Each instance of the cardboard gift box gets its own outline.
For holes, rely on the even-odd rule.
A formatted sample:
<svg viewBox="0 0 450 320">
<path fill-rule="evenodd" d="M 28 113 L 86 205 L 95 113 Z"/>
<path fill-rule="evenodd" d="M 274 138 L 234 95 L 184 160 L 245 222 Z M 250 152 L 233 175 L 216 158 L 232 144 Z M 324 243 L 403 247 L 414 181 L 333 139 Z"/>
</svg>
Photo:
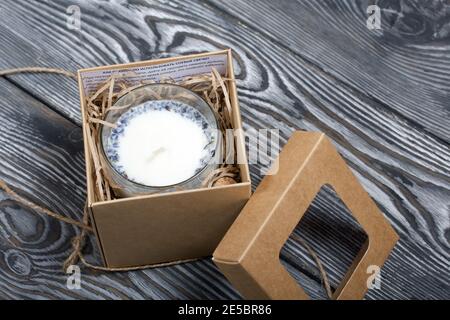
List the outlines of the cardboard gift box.
<svg viewBox="0 0 450 320">
<path fill-rule="evenodd" d="M 86 169 L 88 210 L 104 263 L 108 267 L 128 267 L 205 257 L 210 256 L 251 195 L 251 185 L 245 150 L 245 142 L 242 132 L 242 126 L 233 69 L 231 49 L 220 51 L 161 59 L 78 70 L 79 87 L 83 124 Z M 213 67 L 227 79 L 232 112 L 232 124 L 235 131 L 235 145 L 241 178 L 239 183 L 224 186 L 116 199 L 108 201 L 98 201 L 94 195 L 93 163 L 86 137 L 87 131 L 86 97 L 113 74 L 132 74 L 128 80 L 137 83 L 142 80 L 159 80 L 167 77 L 177 80 L 194 75 L 210 73 Z"/>
<path fill-rule="evenodd" d="M 85 143 L 88 210 L 104 262 L 107 267 L 129 267 L 206 257 L 213 255 L 213 260 L 225 275 L 246 298 L 267 299 L 306 299 L 307 295 L 282 265 L 279 260 L 280 250 L 323 185 L 328 184 L 332 186 L 368 235 L 367 241 L 354 261 L 341 284 L 334 293 L 334 299 L 362 299 L 367 289 L 367 267 L 374 265 L 381 267 L 398 239 L 397 235 L 371 198 L 365 191 L 332 144 L 323 133 L 295 132 L 283 149 L 275 163 L 277 168 L 264 178 L 251 198 L 251 184 L 245 150 L 245 145 L 233 70 L 231 49 L 200 54 L 79 70 L 78 74 Z M 87 141 L 86 96 L 115 73 L 125 75 L 133 71 L 128 81 L 154 80 L 158 81 L 164 77 L 180 80 L 188 76 L 210 73 L 213 67 L 227 79 L 232 111 L 232 124 L 235 131 L 235 145 L 241 182 L 229 185 L 117 199 L 108 201 L 98 201 L 95 197 L 92 159 Z"/>
</svg>

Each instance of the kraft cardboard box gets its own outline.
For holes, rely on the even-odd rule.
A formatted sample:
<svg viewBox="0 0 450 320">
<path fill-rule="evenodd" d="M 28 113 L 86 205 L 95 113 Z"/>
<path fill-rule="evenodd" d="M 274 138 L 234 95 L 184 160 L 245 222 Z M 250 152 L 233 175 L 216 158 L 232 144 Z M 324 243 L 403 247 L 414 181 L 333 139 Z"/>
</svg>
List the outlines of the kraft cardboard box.
<svg viewBox="0 0 450 320">
<path fill-rule="evenodd" d="M 367 289 L 367 279 L 372 274 L 367 272 L 369 266 L 382 266 L 398 239 L 398 236 L 329 140 L 323 133 L 297 131 L 292 136 L 279 155 L 277 173 L 264 178 L 214 253 L 213 260 L 236 288 L 247 298 L 256 299 L 308 299 L 306 293 L 290 275 L 279 260 L 280 251 L 322 186 L 326 184 L 331 185 L 369 237 L 360 251 L 340 285 L 333 294 L 333 299 L 362 299 Z"/>
<path fill-rule="evenodd" d="M 209 73 L 213 67 L 227 77 L 229 92 L 232 108 L 233 129 L 243 129 L 242 125 L 233 70 L 231 49 L 213 52 L 132 63 L 79 70 L 78 74 L 84 136 L 86 167 L 88 211 L 106 267 L 128 267 L 210 256 L 251 195 L 251 184 L 245 151 L 245 142 L 242 132 L 238 130 L 235 140 L 235 146 L 239 163 L 241 182 L 236 184 L 207 188 L 103 201 L 97 201 L 94 196 L 93 165 L 86 138 L 87 121 L 86 116 L 86 96 L 113 73 L 124 73 L 133 71 L 135 75 L 130 81 L 151 80 L 166 76 L 177 79 L 196 74 Z"/>
</svg>

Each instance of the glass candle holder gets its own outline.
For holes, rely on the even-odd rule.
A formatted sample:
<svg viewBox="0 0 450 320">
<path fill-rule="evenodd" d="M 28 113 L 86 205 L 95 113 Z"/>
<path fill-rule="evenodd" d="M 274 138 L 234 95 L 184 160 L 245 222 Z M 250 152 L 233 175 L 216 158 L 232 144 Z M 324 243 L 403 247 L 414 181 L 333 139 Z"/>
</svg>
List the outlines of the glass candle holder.
<svg viewBox="0 0 450 320">
<path fill-rule="evenodd" d="M 199 188 L 212 171 L 216 169 L 221 160 L 222 152 L 222 141 L 217 118 L 215 111 L 197 94 L 183 87 L 173 84 L 150 84 L 136 88 L 118 99 L 107 113 L 104 120 L 114 126 L 101 125 L 100 133 L 101 155 L 107 176 L 118 195 L 122 197 Z"/>
</svg>

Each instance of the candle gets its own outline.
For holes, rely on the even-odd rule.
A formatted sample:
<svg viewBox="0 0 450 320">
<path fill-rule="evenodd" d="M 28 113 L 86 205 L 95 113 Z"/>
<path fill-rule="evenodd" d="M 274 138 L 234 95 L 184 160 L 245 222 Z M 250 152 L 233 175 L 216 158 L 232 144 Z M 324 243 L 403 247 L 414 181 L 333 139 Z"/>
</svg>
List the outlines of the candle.
<svg viewBox="0 0 450 320">
<path fill-rule="evenodd" d="M 192 177 L 206 165 L 212 156 L 208 146 L 211 142 L 211 137 L 206 130 L 208 123 L 198 110 L 182 102 L 167 100 L 155 100 L 146 102 L 132 108 L 121 116 L 117 123 L 117 127 L 112 130 L 109 139 L 107 154 L 116 170 L 134 182 L 149 186 L 166 186 L 180 183 Z"/>
<path fill-rule="evenodd" d="M 169 84 L 154 84 L 142 86 L 131 91 L 116 101 L 113 108 L 106 114 L 105 121 L 115 126 L 101 126 L 101 148 L 107 176 L 122 196 L 128 196 L 172 190 L 190 189 L 200 187 L 205 178 L 218 167 L 222 146 L 215 113 L 207 103 L 195 93 L 180 86 Z"/>
</svg>

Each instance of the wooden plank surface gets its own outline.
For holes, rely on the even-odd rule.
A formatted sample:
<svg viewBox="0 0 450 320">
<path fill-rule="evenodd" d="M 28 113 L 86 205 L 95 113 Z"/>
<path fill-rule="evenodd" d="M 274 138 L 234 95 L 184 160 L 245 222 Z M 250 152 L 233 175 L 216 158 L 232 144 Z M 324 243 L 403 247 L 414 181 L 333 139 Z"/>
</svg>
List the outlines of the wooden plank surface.
<svg viewBox="0 0 450 320">
<path fill-rule="evenodd" d="M 382 271 L 382 290 L 369 290 L 367 299 L 406 298 L 449 298 L 450 240 L 450 157 L 448 105 L 443 98 L 449 91 L 446 71 L 449 41 L 429 37 L 426 52 L 408 42 L 381 39 L 377 33 L 344 32 L 343 25 L 354 28 L 364 17 L 364 1 L 339 1 L 338 6 L 328 1 L 320 1 L 313 7 L 308 1 L 282 2 L 276 6 L 262 1 L 260 5 L 232 0 L 222 3 L 211 1 L 9 1 L 0 2 L 0 67 L 43 65 L 69 69 L 140 60 L 229 47 L 233 48 L 244 124 L 246 128 L 279 128 L 283 145 L 294 129 L 321 130 L 331 137 L 358 177 L 402 237 Z M 0 280 L 0 297 L 79 298 L 233 298 L 239 297 L 209 260 L 175 267 L 118 274 L 106 274 L 83 270 L 83 290 L 70 290 L 65 287 L 66 276 L 58 269 L 68 251 L 74 229 L 42 217 L 37 218 L 4 196 L 0 200 Z M 84 196 L 84 172 L 79 131 L 80 116 L 75 81 L 52 75 L 20 75 L 1 80 L 1 140 L 0 152 L 2 161 L 1 176 L 23 194 L 44 205 L 73 217 L 79 216 Z M 283 250 L 281 258 L 289 270 L 314 298 L 325 298 L 314 263 L 295 238 L 300 235 L 310 243 L 324 261 L 333 286 L 337 285 L 358 247 L 361 236 L 342 213 L 344 209 L 330 192 L 323 192 Z M 67 29 L 66 8 L 74 3 L 81 8 L 81 31 Z M 328 11 L 341 26 L 336 32 L 322 21 Z M 363 67 L 366 52 L 381 61 L 375 73 L 373 64 Z M 258 165 L 251 168 L 254 188 L 261 179 Z M 408 63 L 399 64 L 396 52 L 407 52 Z M 424 65 L 439 72 L 436 77 L 428 76 L 423 69 Z M 423 109 L 423 91 L 431 98 Z M 422 68 L 410 68 L 414 64 Z"/>
<path fill-rule="evenodd" d="M 447 1 L 377 1 L 369 0 L 347 1 L 324 0 L 316 1 L 298 1 L 282 0 L 275 3 L 269 0 L 236 0 L 226 1 L 212 0 L 215 6 L 237 17 L 244 23 L 259 32 L 278 45 L 289 49 L 294 55 L 298 55 L 362 94 L 378 102 L 383 108 L 397 112 L 423 129 L 450 142 L 450 110 L 448 102 L 450 83 L 450 62 L 448 13 L 450 5 Z M 369 30 L 366 26 L 368 6 L 377 3 L 381 11 L 381 30 Z"/>
</svg>

